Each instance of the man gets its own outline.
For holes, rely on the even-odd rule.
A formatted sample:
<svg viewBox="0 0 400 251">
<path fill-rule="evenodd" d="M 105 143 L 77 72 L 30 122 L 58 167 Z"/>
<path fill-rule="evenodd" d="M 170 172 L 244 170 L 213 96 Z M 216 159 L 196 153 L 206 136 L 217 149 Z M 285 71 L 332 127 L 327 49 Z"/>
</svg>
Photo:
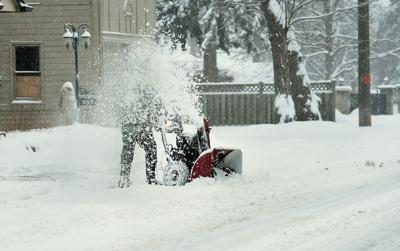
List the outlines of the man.
<svg viewBox="0 0 400 251">
<path fill-rule="evenodd" d="M 151 91 L 147 90 L 142 92 L 136 104 L 125 110 L 126 113 L 122 121 L 122 136 L 123 146 L 121 156 L 121 168 L 119 186 L 120 188 L 129 187 L 130 183 L 130 179 L 129 179 L 132 161 L 133 161 L 135 146 L 136 143 L 145 150 L 146 174 L 147 184 L 157 184 L 155 174 L 155 170 L 157 162 L 157 154 L 156 143 L 153 134 L 153 129 L 158 128 L 159 122 L 159 118 L 163 110 L 162 102 Z"/>
</svg>

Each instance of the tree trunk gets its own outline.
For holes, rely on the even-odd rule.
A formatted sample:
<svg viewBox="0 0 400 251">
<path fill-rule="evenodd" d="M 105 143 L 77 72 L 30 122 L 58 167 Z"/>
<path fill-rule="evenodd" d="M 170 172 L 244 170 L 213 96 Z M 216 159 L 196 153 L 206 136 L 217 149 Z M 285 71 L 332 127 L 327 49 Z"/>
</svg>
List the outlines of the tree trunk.
<svg viewBox="0 0 400 251">
<path fill-rule="evenodd" d="M 261 1 L 261 9 L 267 21 L 267 23 L 271 45 L 273 60 L 274 79 L 275 93 L 276 95 L 283 94 L 289 94 L 290 84 L 288 76 L 288 61 L 287 38 L 287 30 L 279 22 L 274 14 L 270 11 L 269 6 L 269 0 Z"/>
<path fill-rule="evenodd" d="M 369 31 L 369 7 L 368 0 L 358 0 L 359 7 L 358 12 L 358 27 L 359 31 L 358 37 L 359 43 L 358 47 L 359 61 L 359 93 L 358 97 L 359 101 L 359 126 L 371 126 L 371 121 L 370 86 L 371 82 L 370 67 L 370 54 Z"/>
<path fill-rule="evenodd" d="M 289 69 L 291 85 L 290 91 L 295 106 L 296 118 L 297 121 L 319 120 L 319 112 L 312 109 L 314 108 L 318 109 L 318 101 L 315 96 L 312 95 L 310 88 L 308 80 L 306 75 L 305 68 L 301 55 L 296 51 L 289 51 Z"/>
<path fill-rule="evenodd" d="M 207 82 L 217 82 L 218 80 L 217 58 L 216 48 L 211 47 L 204 49 L 203 59 L 203 63 L 204 63 L 203 67 L 203 71 L 204 77 Z"/>
<path fill-rule="evenodd" d="M 299 46 L 295 40 L 295 36 L 293 32 L 290 33 L 290 41 L 288 41 L 289 29 L 283 25 L 269 8 L 269 0 L 261 1 L 261 9 L 267 21 L 267 24 L 270 37 L 273 59 L 274 79 L 275 93 L 280 100 L 283 98 L 278 96 L 284 95 L 288 105 L 284 110 L 288 110 L 288 109 L 292 100 L 294 104 L 293 111 L 286 114 L 277 114 L 280 116 L 280 121 L 289 122 L 294 119 L 296 120 L 303 121 L 319 119 L 318 102 L 315 106 L 316 99 L 311 93 L 308 81 L 305 81 L 307 77 L 300 53 L 299 52 Z M 291 118 L 291 113 L 294 113 L 293 118 Z M 282 116 L 286 116 L 287 117 L 282 119 Z M 291 46 L 288 45 L 292 42 Z"/>
<path fill-rule="evenodd" d="M 332 56 L 333 50 L 333 14 L 331 14 L 324 18 L 325 34 L 325 46 L 324 46 L 326 51 L 325 56 L 325 80 L 330 80 L 332 76 L 333 66 L 333 54 Z M 323 2 L 324 6 L 324 14 L 328 14 L 331 13 L 331 1 L 325 1 Z"/>
</svg>

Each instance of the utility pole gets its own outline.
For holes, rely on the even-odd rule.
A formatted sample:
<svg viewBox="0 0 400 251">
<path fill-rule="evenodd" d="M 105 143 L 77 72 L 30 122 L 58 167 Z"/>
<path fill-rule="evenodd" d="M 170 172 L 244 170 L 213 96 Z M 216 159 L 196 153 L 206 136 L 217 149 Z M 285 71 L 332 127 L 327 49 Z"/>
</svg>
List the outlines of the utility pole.
<svg viewBox="0 0 400 251">
<path fill-rule="evenodd" d="M 359 86 L 358 90 L 359 110 L 359 126 L 371 126 L 371 106 L 370 93 L 371 85 L 370 62 L 370 53 L 369 30 L 369 0 L 358 0 L 358 43 L 358 53 L 359 57 L 358 61 L 359 69 L 358 68 L 359 76 Z"/>
</svg>

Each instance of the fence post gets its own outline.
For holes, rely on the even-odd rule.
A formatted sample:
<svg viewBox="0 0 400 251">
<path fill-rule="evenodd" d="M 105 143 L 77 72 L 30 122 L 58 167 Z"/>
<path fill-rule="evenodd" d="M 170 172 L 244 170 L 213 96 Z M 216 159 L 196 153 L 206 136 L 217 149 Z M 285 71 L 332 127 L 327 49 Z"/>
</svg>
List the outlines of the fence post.
<svg viewBox="0 0 400 251">
<path fill-rule="evenodd" d="M 258 92 L 260 95 L 263 94 L 263 91 L 264 87 L 263 89 L 264 83 L 263 82 L 259 82 L 258 85 Z"/>
<path fill-rule="evenodd" d="M 386 95 L 386 115 L 393 115 L 393 102 L 394 92 L 396 88 L 394 85 L 382 85 L 378 86 L 378 88 L 380 91 L 380 93 Z"/>
<path fill-rule="evenodd" d="M 350 99 L 352 88 L 349 86 L 336 86 L 335 96 L 336 94 L 335 100 L 336 106 L 339 111 L 343 114 L 350 114 Z"/>
<path fill-rule="evenodd" d="M 332 96 L 330 104 L 331 106 L 331 121 L 335 122 L 336 120 L 336 88 L 336 80 L 334 79 L 332 80 L 331 81 L 331 88 Z"/>
<path fill-rule="evenodd" d="M 397 86 L 397 99 L 398 103 L 397 101 L 398 105 L 398 113 L 400 113 L 400 85 L 399 84 L 395 86 Z"/>
</svg>

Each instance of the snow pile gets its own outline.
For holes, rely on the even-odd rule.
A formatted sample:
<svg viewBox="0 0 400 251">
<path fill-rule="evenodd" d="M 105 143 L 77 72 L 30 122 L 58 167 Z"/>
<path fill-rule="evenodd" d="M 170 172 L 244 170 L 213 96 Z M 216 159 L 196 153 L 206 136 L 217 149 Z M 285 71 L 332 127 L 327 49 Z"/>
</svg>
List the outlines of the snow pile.
<svg viewBox="0 0 400 251">
<path fill-rule="evenodd" d="M 119 129 L 104 128 L 88 125 L 75 124 L 74 126 L 54 128 L 53 129 L 19 133 L 10 133 L 4 138 L 0 139 L 0 172 L 2 176 L 6 175 L 7 179 L 13 179 L 21 176 L 51 179 L 79 178 L 88 179 L 94 176 L 104 174 L 111 175 L 118 168 L 119 158 L 118 154 L 122 146 Z"/>
<path fill-rule="evenodd" d="M 277 95 L 274 102 L 275 102 L 275 109 L 277 109 L 277 114 L 280 115 L 280 123 L 282 123 L 289 122 L 294 120 L 296 114 L 293 100 L 291 96 L 292 95 L 280 94 L 278 95 Z"/>
</svg>

